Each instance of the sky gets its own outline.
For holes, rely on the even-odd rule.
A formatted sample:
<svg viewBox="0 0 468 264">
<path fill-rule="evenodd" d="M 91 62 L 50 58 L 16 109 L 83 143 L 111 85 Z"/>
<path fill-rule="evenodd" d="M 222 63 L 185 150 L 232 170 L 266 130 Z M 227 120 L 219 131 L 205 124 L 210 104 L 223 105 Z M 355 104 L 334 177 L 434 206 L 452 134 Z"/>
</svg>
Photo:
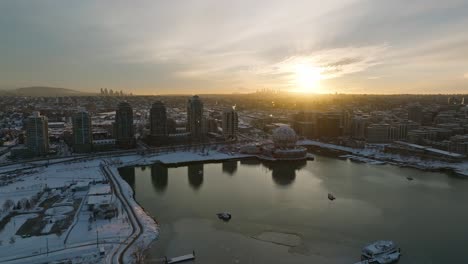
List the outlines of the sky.
<svg viewBox="0 0 468 264">
<path fill-rule="evenodd" d="M 138 94 L 248 93 L 263 89 L 270 89 L 306 93 L 372 93 L 376 94 L 413 93 L 468 93 L 468 1 L 464 0 L 329 0 L 325 1 L 303 0 L 141 0 L 137 1 L 111 0 L 82 0 L 78 1 L 48 0 L 1 0 L 0 5 L 0 88 L 35 86 L 62 87 L 92 92 L 104 88 L 127 91 Z"/>
</svg>

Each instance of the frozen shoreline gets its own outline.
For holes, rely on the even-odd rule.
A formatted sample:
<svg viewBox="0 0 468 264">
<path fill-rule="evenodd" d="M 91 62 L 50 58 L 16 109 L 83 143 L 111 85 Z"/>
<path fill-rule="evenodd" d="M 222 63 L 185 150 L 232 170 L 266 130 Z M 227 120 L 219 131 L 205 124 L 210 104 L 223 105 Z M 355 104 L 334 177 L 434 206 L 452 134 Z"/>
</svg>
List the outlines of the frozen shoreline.
<svg viewBox="0 0 468 264">
<path fill-rule="evenodd" d="M 350 153 L 345 155 L 359 161 L 371 164 L 376 161 L 383 162 L 393 165 L 403 167 L 408 167 L 430 171 L 442 171 L 446 172 L 449 171 L 463 177 L 468 177 L 468 162 L 466 161 L 452 163 L 438 160 L 424 160 L 418 157 L 414 156 L 411 157 L 394 154 L 384 153 L 374 148 L 359 149 L 326 143 L 310 140 L 301 140 L 296 144 L 303 146 L 311 146 L 343 152 Z"/>
</svg>

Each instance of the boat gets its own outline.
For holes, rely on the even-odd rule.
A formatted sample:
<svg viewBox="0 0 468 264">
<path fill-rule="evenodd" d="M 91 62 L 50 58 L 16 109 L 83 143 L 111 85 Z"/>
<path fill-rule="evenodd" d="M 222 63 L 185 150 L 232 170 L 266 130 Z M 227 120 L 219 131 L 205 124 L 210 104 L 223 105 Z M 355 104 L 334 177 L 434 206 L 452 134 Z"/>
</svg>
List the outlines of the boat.
<svg viewBox="0 0 468 264">
<path fill-rule="evenodd" d="M 232 217 L 230 213 L 224 212 L 223 213 L 219 213 L 217 214 L 218 218 L 224 221 L 229 221 Z"/>
<path fill-rule="evenodd" d="M 410 181 L 414 180 L 414 178 L 409 176 L 405 178 L 408 178 L 406 179 Z"/>
<path fill-rule="evenodd" d="M 332 201 L 336 199 L 337 198 L 330 193 L 328 193 L 328 199 Z"/>
<path fill-rule="evenodd" d="M 177 263 L 184 262 L 192 260 L 196 259 L 195 258 L 195 253 L 194 251 L 190 254 L 185 255 L 181 256 L 175 257 L 169 259 L 166 257 L 164 258 L 164 262 L 167 264 L 172 264 Z"/>
<path fill-rule="evenodd" d="M 367 245 L 362 249 L 361 256 L 361 260 L 368 261 L 368 263 L 374 263 L 385 264 L 397 262 L 401 256 L 400 249 L 393 241 L 385 240 L 379 240 L 381 241 L 376 241 Z"/>
<path fill-rule="evenodd" d="M 306 154 L 306 159 L 309 160 L 313 161 L 315 158 L 315 156 L 313 154 L 309 153 Z"/>
</svg>

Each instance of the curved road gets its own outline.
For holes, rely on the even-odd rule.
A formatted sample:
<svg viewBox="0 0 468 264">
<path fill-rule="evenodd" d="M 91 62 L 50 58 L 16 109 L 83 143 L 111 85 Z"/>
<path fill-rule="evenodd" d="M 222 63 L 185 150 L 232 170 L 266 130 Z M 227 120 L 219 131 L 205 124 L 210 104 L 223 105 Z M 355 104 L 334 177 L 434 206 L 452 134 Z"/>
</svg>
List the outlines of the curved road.
<svg viewBox="0 0 468 264">
<path fill-rule="evenodd" d="M 115 192 L 116 196 L 120 201 L 129 218 L 132 229 L 132 233 L 126 240 L 123 244 L 106 257 L 106 262 L 117 263 L 124 263 L 124 257 L 129 248 L 135 243 L 142 234 L 143 230 L 143 226 L 134 211 L 132 206 L 128 200 L 127 196 L 123 193 L 121 185 L 119 180 L 115 179 L 115 176 L 112 172 L 107 165 L 103 165 L 102 170 L 104 174 L 109 180 L 111 185 Z M 122 249 L 122 245 L 126 245 L 123 247 Z"/>
</svg>

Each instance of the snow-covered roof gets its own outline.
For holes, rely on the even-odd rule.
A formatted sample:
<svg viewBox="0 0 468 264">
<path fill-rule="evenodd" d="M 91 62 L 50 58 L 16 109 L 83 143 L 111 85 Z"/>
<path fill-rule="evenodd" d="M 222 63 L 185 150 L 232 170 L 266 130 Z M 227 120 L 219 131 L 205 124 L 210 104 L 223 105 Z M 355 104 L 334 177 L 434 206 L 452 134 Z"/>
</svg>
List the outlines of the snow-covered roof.
<svg viewBox="0 0 468 264">
<path fill-rule="evenodd" d="M 79 181 L 81 182 L 77 182 L 75 186 L 78 187 L 86 187 L 90 184 L 89 183 L 84 181 Z"/>
<path fill-rule="evenodd" d="M 91 205 L 110 204 L 112 200 L 112 195 L 90 195 L 92 196 L 88 196 L 87 204 L 90 205 Z"/>
<path fill-rule="evenodd" d="M 88 195 L 100 195 L 109 194 L 111 193 L 111 189 L 110 185 L 106 184 L 99 184 L 95 185 L 91 185 L 89 191 Z"/>
</svg>

